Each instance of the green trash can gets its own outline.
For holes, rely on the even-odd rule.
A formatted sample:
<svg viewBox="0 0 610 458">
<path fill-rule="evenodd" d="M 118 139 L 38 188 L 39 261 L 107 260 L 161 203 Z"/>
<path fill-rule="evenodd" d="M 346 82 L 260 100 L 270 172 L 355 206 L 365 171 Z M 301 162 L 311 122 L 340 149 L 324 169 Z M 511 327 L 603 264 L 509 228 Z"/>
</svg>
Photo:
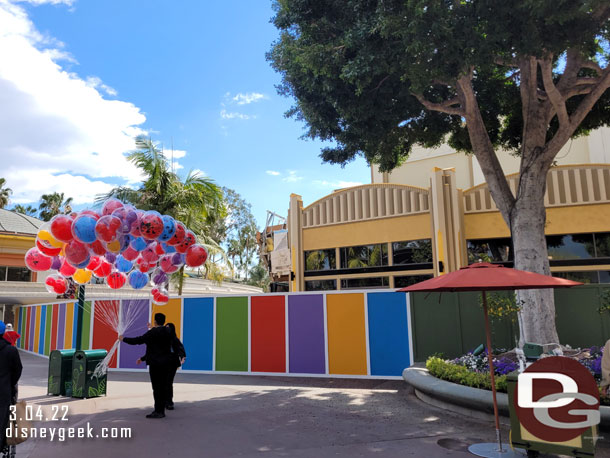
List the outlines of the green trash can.
<svg viewBox="0 0 610 458">
<path fill-rule="evenodd" d="M 94 350 L 80 350 L 76 351 L 73 358 L 72 371 L 72 397 L 79 398 L 89 398 L 106 395 L 107 374 L 105 373 L 95 377 L 94 372 L 99 363 L 106 357 L 107 353 L 106 349 L 96 349 Z"/>
<path fill-rule="evenodd" d="M 48 382 L 48 395 L 54 395 L 71 396 L 72 390 L 72 360 L 76 350 L 72 349 L 70 350 L 55 350 L 51 351 L 49 359 Z"/>
</svg>

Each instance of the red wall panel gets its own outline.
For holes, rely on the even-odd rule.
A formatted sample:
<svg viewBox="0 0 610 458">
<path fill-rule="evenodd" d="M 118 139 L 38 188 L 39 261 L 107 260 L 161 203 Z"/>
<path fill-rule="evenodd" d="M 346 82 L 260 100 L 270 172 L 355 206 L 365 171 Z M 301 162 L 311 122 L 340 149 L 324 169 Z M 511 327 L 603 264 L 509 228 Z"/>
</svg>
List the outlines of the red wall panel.
<svg viewBox="0 0 610 458">
<path fill-rule="evenodd" d="M 119 301 L 94 301 L 93 334 L 92 349 L 103 349 L 110 350 L 118 338 L 118 333 L 106 322 L 108 321 L 102 317 L 110 315 L 117 315 L 119 310 Z M 117 355 L 116 351 L 110 362 L 109 368 L 117 368 Z"/>
<path fill-rule="evenodd" d="M 286 372 L 286 340 L 285 317 L 285 296 L 252 296 L 251 301 L 251 371 L 256 372 Z"/>
</svg>

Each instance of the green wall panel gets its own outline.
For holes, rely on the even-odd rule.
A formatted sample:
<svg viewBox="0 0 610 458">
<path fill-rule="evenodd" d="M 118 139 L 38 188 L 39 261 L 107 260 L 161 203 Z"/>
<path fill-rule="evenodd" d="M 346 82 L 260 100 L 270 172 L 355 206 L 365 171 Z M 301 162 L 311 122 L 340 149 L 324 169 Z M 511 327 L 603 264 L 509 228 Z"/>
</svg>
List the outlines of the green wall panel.
<svg viewBox="0 0 610 458">
<path fill-rule="evenodd" d="M 248 297 L 217 297 L 216 314 L 216 354 L 215 369 L 219 371 L 248 371 Z"/>
</svg>

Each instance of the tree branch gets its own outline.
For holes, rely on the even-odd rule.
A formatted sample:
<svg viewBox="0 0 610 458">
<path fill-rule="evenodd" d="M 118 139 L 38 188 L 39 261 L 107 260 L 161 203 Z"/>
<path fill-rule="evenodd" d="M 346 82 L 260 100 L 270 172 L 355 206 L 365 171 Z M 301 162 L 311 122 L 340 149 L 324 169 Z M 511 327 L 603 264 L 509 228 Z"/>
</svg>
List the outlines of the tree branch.
<svg viewBox="0 0 610 458">
<path fill-rule="evenodd" d="M 595 71 L 598 75 L 602 75 L 603 71 L 599 64 L 591 60 L 585 60 L 580 63 L 581 68 L 587 68 Z"/>
<path fill-rule="evenodd" d="M 564 98 L 553 82 L 553 73 L 552 54 L 542 59 L 537 60 L 539 65 L 540 65 L 544 87 L 549 100 L 559 120 L 560 126 L 567 126 L 570 122 Z M 553 112 L 548 116 L 553 117 Z M 547 119 L 547 123 L 551 120 Z"/>
<path fill-rule="evenodd" d="M 464 116 L 465 112 L 462 108 L 456 108 L 452 106 L 460 102 L 459 99 L 454 98 L 447 101 L 441 103 L 437 103 L 431 102 L 425 99 L 423 95 L 412 93 L 424 107 L 430 110 L 435 111 L 441 112 L 452 115 Z"/>
</svg>

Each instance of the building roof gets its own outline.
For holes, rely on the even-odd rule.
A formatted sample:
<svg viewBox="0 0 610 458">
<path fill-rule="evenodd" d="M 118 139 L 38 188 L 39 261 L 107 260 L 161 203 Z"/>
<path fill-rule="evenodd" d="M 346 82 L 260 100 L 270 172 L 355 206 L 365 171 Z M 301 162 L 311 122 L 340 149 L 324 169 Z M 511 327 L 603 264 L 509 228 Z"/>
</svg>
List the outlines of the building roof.
<svg viewBox="0 0 610 458">
<path fill-rule="evenodd" d="M 44 222 L 44 221 L 12 211 L 4 209 L 0 209 L 0 233 L 9 234 L 13 234 L 30 235 L 35 236 L 38 232 L 39 228 Z"/>
</svg>

